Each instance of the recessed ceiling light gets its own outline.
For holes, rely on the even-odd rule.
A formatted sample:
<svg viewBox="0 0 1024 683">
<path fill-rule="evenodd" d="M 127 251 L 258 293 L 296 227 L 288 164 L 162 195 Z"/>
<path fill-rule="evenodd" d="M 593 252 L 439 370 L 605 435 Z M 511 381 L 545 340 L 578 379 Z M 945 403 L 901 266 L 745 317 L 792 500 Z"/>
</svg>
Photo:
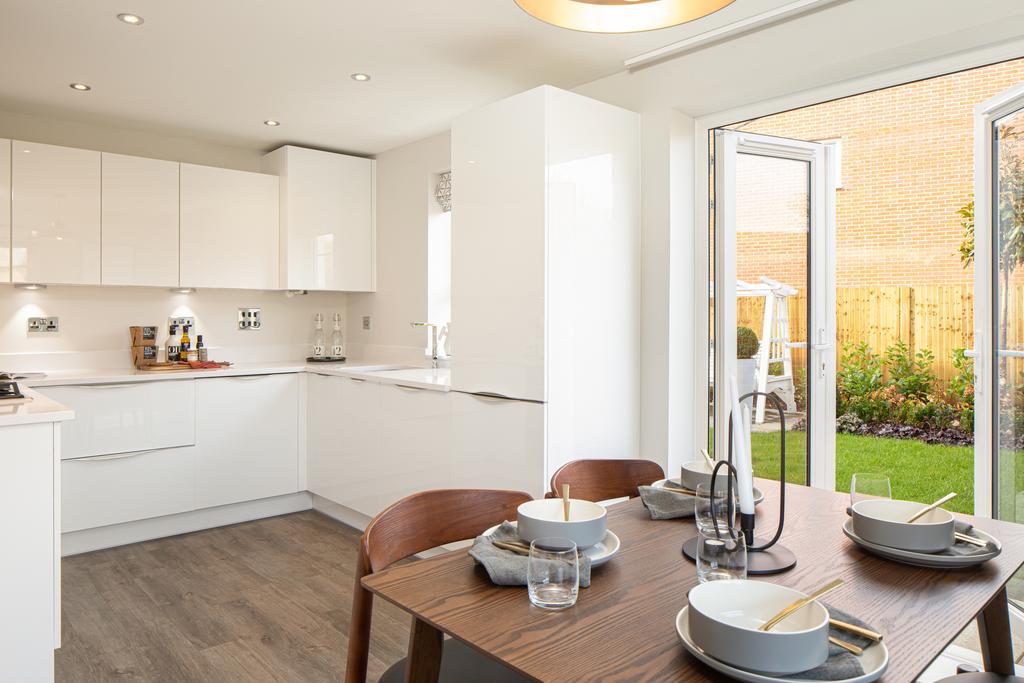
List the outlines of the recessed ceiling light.
<svg viewBox="0 0 1024 683">
<path fill-rule="evenodd" d="M 181 294 L 191 294 L 195 292 L 195 288 L 187 287 L 180 287 L 178 288 L 171 288 L 168 290 L 172 293 Z"/>
<path fill-rule="evenodd" d="M 263 121 L 264 125 L 272 127 L 276 127 L 280 125 L 280 122 L 276 120 L 270 119 Z"/>
<path fill-rule="evenodd" d="M 362 82 L 369 81 L 371 77 L 365 73 L 354 73 L 350 76 L 354 81 Z"/>
<path fill-rule="evenodd" d="M 47 286 L 45 284 L 33 283 L 25 283 L 21 284 L 15 284 L 14 287 L 19 289 L 32 290 L 41 290 L 46 289 Z"/>
<path fill-rule="evenodd" d="M 124 23 L 135 26 L 140 26 L 144 23 L 144 19 L 139 15 L 128 13 L 122 13 L 117 15 L 117 19 Z"/>
<path fill-rule="evenodd" d="M 515 0 L 516 4 L 527 13 L 549 24 L 579 31 L 601 33 L 630 33 L 664 28 L 688 22 L 713 13 L 732 3 L 735 0 Z"/>
<path fill-rule="evenodd" d="M 69 84 L 69 87 L 77 91 L 90 91 L 92 88 L 88 84 L 74 82 Z"/>
</svg>

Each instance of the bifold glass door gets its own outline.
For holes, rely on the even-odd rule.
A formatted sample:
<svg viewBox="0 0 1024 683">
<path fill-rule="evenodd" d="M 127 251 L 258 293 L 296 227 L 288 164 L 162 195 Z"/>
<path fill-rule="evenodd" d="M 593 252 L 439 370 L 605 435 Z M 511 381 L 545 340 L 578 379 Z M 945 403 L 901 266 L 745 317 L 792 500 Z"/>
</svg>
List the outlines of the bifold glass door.
<svg viewBox="0 0 1024 683">
<path fill-rule="evenodd" d="M 714 450 L 718 454 L 726 453 L 730 399 L 730 377 L 735 376 L 741 396 L 754 391 L 776 394 L 785 406 L 788 480 L 830 489 L 835 487 L 835 329 L 834 184 L 830 159 L 831 151 L 825 144 L 717 129 L 714 140 L 714 280 L 712 290 L 715 325 L 713 351 Z M 752 414 L 752 453 L 756 476 L 779 478 L 779 420 L 764 399 L 749 402 Z"/>
<path fill-rule="evenodd" d="M 975 119 L 975 192 L 974 215 L 975 306 L 975 347 L 972 354 L 975 364 L 975 514 L 1024 523 L 1024 267 L 1024 94 L 1024 84 L 978 106 Z"/>
</svg>

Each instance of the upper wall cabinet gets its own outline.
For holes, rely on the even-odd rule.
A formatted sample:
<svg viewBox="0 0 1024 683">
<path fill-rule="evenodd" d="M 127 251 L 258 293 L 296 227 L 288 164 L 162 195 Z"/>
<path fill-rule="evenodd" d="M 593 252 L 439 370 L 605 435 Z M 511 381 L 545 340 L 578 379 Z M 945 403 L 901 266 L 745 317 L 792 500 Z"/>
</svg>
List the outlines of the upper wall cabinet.
<svg viewBox="0 0 1024 683">
<path fill-rule="evenodd" d="M 122 155 L 102 153 L 102 283 L 115 285 L 178 286 L 179 214 L 179 163 Z"/>
<path fill-rule="evenodd" d="M 0 283 L 11 281 L 10 258 L 11 235 L 10 216 L 11 184 L 11 140 L 0 139 Z"/>
<path fill-rule="evenodd" d="M 374 182 L 375 164 L 373 160 L 285 145 L 263 157 L 262 170 L 280 176 L 281 218 L 281 287 L 288 289 L 359 291 L 374 291 L 374 241 Z"/>
<path fill-rule="evenodd" d="M 254 289 L 272 290 L 279 287 L 278 275 L 279 205 L 277 176 L 187 164 L 180 164 L 180 285 L 191 287 Z"/>
<path fill-rule="evenodd" d="M 34 143 L 14 141 L 12 145 L 12 219 L 13 281 L 64 284 L 100 284 L 100 189 L 101 159 L 100 152 Z"/>
</svg>

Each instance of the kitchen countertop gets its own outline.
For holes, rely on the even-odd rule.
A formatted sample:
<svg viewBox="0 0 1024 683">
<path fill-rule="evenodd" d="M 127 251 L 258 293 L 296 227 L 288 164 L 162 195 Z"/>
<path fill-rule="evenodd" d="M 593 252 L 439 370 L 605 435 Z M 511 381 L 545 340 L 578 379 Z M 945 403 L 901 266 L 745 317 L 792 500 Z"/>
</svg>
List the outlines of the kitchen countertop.
<svg viewBox="0 0 1024 683">
<path fill-rule="evenodd" d="M 19 383 L 20 389 L 24 395 L 32 400 L 24 403 L 12 404 L 5 401 L 0 401 L 0 428 L 21 425 L 63 421 L 74 419 L 74 411 Z"/>
<path fill-rule="evenodd" d="M 351 361 L 340 364 L 309 364 L 304 361 L 286 362 L 269 363 L 239 363 L 226 368 L 215 369 L 154 372 L 142 371 L 131 368 L 117 369 L 87 369 L 49 373 L 45 378 L 19 380 L 19 386 L 41 388 L 57 386 L 125 383 L 268 374 L 282 374 L 306 372 L 328 376 L 344 376 L 390 384 L 399 384 L 418 388 L 448 392 L 450 379 L 450 369 L 415 368 L 405 364 L 362 361 Z"/>
</svg>

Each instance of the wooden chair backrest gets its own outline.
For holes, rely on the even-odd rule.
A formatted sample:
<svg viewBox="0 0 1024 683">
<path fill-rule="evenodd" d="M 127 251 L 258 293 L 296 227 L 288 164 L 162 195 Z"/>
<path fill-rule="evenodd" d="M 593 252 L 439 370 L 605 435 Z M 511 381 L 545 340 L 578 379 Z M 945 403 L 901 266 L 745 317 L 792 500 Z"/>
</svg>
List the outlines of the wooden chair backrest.
<svg viewBox="0 0 1024 683">
<path fill-rule="evenodd" d="M 346 683 L 365 683 L 372 613 L 372 594 L 362 586 L 361 579 L 411 555 L 446 544 L 473 538 L 490 527 L 516 518 L 518 505 L 533 499 L 529 494 L 517 491 L 477 489 L 442 489 L 416 493 L 398 501 L 377 515 L 367 526 L 360 540 L 359 556 L 356 572 L 346 674 Z"/>
<path fill-rule="evenodd" d="M 583 459 L 566 463 L 553 474 L 551 481 L 551 490 L 545 497 L 560 497 L 563 484 L 570 484 L 570 497 L 583 500 L 599 501 L 623 497 L 634 497 L 638 495 L 637 486 L 650 484 L 665 477 L 664 472 L 660 465 L 652 461 L 637 459 Z"/>
</svg>

